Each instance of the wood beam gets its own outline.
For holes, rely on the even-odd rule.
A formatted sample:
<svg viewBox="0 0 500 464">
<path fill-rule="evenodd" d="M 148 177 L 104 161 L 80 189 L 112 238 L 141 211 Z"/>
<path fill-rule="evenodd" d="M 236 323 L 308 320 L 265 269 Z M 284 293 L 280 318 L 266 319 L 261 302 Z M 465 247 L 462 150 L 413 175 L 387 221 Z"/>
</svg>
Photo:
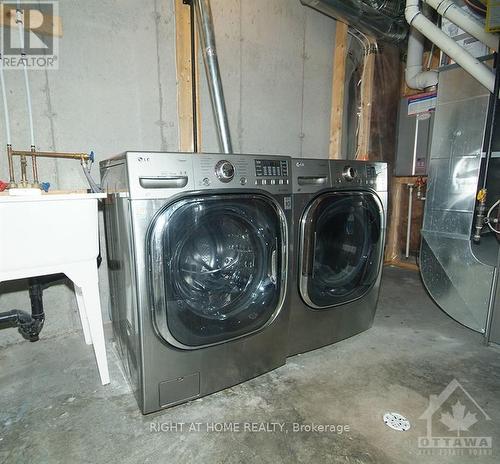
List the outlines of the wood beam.
<svg viewBox="0 0 500 464">
<path fill-rule="evenodd" d="M 399 243 L 400 236 L 399 233 L 399 227 L 403 212 L 403 191 L 405 183 L 414 182 L 414 179 L 406 177 L 393 177 L 392 182 L 390 200 L 390 209 L 388 219 L 388 226 L 385 253 L 385 262 L 388 263 L 398 260 L 400 256 Z"/>
<path fill-rule="evenodd" d="M 361 82 L 361 114 L 360 119 L 358 143 L 356 159 L 363 160 L 370 160 L 370 154 L 371 122 L 372 117 L 374 81 L 375 55 L 374 51 L 370 49 L 365 57 Z"/>
<path fill-rule="evenodd" d="M 384 260 L 385 264 L 416 269 L 417 265 L 407 261 L 402 255 L 401 250 L 401 242 L 404 237 L 401 226 L 404 221 L 404 216 L 407 212 L 407 197 L 406 193 L 408 184 L 415 184 L 420 176 L 397 176 L 391 178 L 391 185 L 389 203 L 388 227 Z M 423 213 L 423 208 L 417 208 L 416 204 L 413 211 L 418 219 L 417 221 L 420 225 L 413 227 L 413 231 L 420 233 L 421 221 Z"/>
<path fill-rule="evenodd" d="M 342 141 L 342 127 L 344 102 L 347 49 L 348 47 L 348 26 L 338 20 L 336 23 L 335 48 L 333 66 L 332 93 L 332 102 L 331 111 L 330 130 L 329 159 L 342 159 L 341 147 Z"/>
<path fill-rule="evenodd" d="M 192 23 L 191 7 L 182 0 L 175 0 L 175 20 L 176 42 L 176 69 L 177 91 L 177 104 L 179 135 L 179 150 L 182 152 L 195 152 L 196 146 L 200 147 L 200 133 L 201 135 L 198 91 L 199 87 L 198 76 L 197 43 L 196 34 L 195 32 L 194 63 L 192 59 L 192 44 L 191 35 Z M 193 63 L 197 72 L 193 80 Z M 194 103 L 193 100 L 193 95 L 196 95 Z M 195 137 L 197 142 L 195 145 Z"/>
<path fill-rule="evenodd" d="M 201 114 L 200 93 L 201 86 L 200 79 L 200 73 L 199 71 L 203 65 L 200 61 L 199 54 L 199 37 L 198 30 L 195 26 L 194 41 L 195 39 L 194 48 L 194 52 L 195 70 L 194 77 L 195 81 L 194 84 L 196 99 L 196 110 L 194 116 L 196 122 L 196 126 L 197 146 L 198 152 L 202 152 L 202 118 Z"/>
</svg>

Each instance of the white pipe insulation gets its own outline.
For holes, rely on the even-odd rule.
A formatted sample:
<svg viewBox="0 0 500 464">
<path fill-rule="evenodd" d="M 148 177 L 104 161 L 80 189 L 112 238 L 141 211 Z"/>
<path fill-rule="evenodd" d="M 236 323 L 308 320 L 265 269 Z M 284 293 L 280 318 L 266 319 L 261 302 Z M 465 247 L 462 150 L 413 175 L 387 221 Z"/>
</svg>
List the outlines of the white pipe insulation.
<svg viewBox="0 0 500 464">
<path fill-rule="evenodd" d="M 494 73 L 485 65 L 466 51 L 451 38 L 423 15 L 419 7 L 419 0 L 406 0 L 405 16 L 408 23 L 420 32 L 469 73 L 491 92 L 493 92 L 495 79 Z"/>
<path fill-rule="evenodd" d="M 448 19 L 466 32 L 488 46 L 491 50 L 498 51 L 499 37 L 497 34 L 490 33 L 485 31 L 485 26 L 471 14 L 461 8 L 452 0 L 425 0 L 423 1 L 433 8 L 442 16 Z"/>
</svg>

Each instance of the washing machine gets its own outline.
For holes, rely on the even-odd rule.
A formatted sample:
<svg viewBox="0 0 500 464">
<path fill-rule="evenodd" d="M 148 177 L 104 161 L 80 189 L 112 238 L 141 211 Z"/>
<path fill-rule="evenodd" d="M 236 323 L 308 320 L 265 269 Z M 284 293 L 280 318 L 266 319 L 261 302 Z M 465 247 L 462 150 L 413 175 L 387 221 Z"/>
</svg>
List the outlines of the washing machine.
<svg viewBox="0 0 500 464">
<path fill-rule="evenodd" d="M 336 342 L 368 329 L 373 323 L 379 294 L 386 224 L 387 188 L 387 167 L 386 163 L 334 160 L 292 159 L 293 180 L 294 230 L 289 337 L 289 355 L 306 352 Z"/>
<path fill-rule="evenodd" d="M 104 207 L 109 275 L 111 316 L 117 349 L 142 413 L 149 413 L 209 394 L 257 376 L 285 364 L 287 354 L 289 237 L 292 217 L 292 195 L 290 158 L 275 156 L 129 152 L 101 163 L 102 184 L 108 194 Z"/>
</svg>

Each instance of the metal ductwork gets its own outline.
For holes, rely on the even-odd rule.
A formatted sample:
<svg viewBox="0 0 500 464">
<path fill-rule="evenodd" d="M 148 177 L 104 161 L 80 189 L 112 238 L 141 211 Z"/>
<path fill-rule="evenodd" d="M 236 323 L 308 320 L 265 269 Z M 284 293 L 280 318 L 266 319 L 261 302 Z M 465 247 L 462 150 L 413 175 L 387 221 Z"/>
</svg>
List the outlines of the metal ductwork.
<svg viewBox="0 0 500 464">
<path fill-rule="evenodd" d="M 378 40 L 394 43 L 400 43 L 405 39 L 408 31 L 408 27 L 404 20 L 404 2 L 397 0 L 300 0 L 302 4 L 310 7 L 326 15 L 339 20 L 349 25 L 365 34 L 373 37 Z"/>
<path fill-rule="evenodd" d="M 222 152 L 228 154 L 233 153 L 227 114 L 216 49 L 215 38 L 211 9 L 209 0 L 194 0 L 194 5 L 196 12 L 200 41 L 212 106 L 218 133 L 219 143 Z"/>
<path fill-rule="evenodd" d="M 474 223 L 477 192 L 481 183 L 481 172 L 485 170 L 484 146 L 485 134 L 488 124 L 488 108 L 490 95 L 487 89 L 477 84 L 473 77 L 460 67 L 452 66 L 441 70 L 432 140 L 424 218 L 422 230 L 422 245 L 420 255 L 420 269 L 424 284 L 435 301 L 446 313 L 465 326 L 482 333 L 486 330 L 498 252 L 498 243 L 493 234 L 483 234 L 479 246 L 470 239 Z"/>
</svg>

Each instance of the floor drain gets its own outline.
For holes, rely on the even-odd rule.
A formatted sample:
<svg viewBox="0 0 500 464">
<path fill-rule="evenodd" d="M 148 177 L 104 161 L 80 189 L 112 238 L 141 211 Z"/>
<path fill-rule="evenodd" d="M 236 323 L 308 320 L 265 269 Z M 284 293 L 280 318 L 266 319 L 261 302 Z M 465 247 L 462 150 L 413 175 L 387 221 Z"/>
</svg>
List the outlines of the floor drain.
<svg viewBox="0 0 500 464">
<path fill-rule="evenodd" d="M 401 415 L 395 412 L 389 412 L 384 414 L 383 418 L 386 425 L 391 428 L 397 431 L 405 431 L 409 430 L 411 426 L 409 421 Z"/>
</svg>

